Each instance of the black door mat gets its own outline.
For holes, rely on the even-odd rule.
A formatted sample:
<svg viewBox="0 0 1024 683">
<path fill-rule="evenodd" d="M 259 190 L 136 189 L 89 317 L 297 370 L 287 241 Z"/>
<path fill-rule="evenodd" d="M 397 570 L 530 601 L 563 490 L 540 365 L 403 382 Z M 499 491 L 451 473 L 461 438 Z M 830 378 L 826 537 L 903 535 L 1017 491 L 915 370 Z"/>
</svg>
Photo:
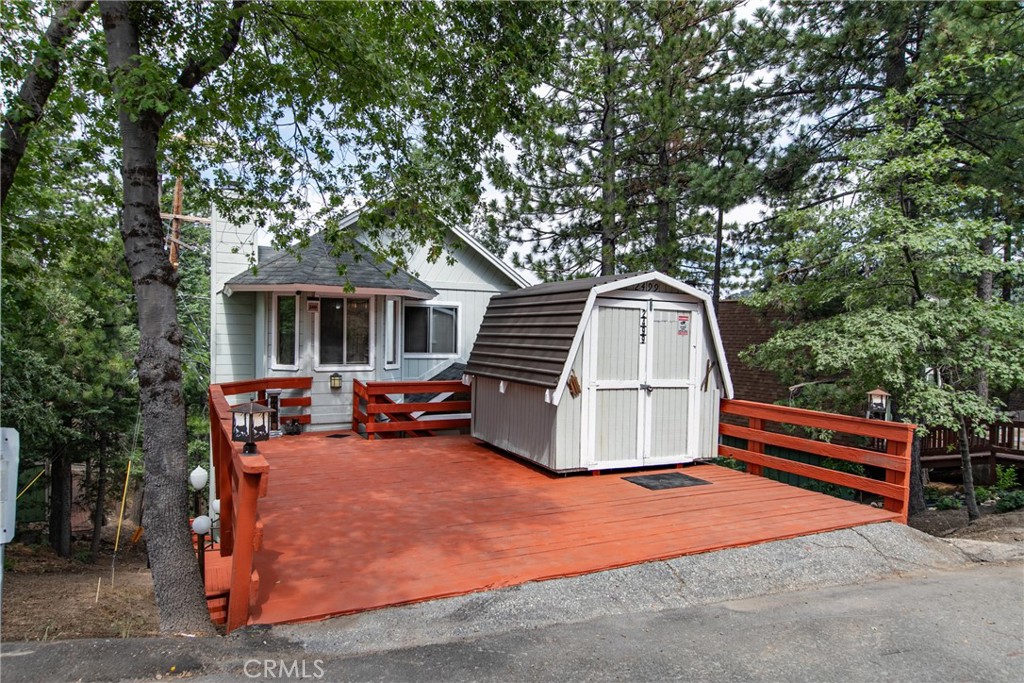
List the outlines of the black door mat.
<svg viewBox="0 0 1024 683">
<path fill-rule="evenodd" d="M 626 477 L 622 477 L 625 480 L 651 490 L 662 490 L 712 484 L 710 482 L 694 477 L 680 473 L 673 472 L 671 473 L 664 473 Z"/>
<path fill-rule="evenodd" d="M 347 433 L 344 433 L 340 434 L 332 434 L 327 436 L 326 438 L 336 438 L 334 439 L 346 438 L 352 435 L 352 434 Z"/>
</svg>

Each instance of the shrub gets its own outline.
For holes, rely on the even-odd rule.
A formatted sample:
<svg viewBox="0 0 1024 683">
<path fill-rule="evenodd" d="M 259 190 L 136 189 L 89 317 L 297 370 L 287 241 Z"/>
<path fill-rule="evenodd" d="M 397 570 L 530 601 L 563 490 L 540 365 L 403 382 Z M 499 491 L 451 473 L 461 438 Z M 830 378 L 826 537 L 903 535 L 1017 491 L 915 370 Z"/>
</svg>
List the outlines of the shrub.
<svg viewBox="0 0 1024 683">
<path fill-rule="evenodd" d="M 746 472 L 746 463 L 741 462 L 732 458 L 719 456 L 711 459 L 710 463 L 743 472 Z"/>
<path fill-rule="evenodd" d="M 995 487 L 1002 491 L 1008 491 L 1017 487 L 1017 476 L 1016 469 L 1012 466 L 996 465 L 996 482 Z"/>
<path fill-rule="evenodd" d="M 1024 490 L 1019 490 L 1007 493 L 1001 496 L 996 505 L 997 512 L 1009 512 L 1017 509 L 1024 508 Z"/>
<path fill-rule="evenodd" d="M 961 502 L 956 498 L 952 496 L 944 496 L 937 501 L 936 506 L 938 510 L 955 510 L 961 508 Z"/>
<path fill-rule="evenodd" d="M 991 499 L 995 497 L 995 491 L 990 491 L 987 487 L 981 486 L 977 486 L 974 488 L 975 492 L 976 500 L 980 503 Z"/>
</svg>

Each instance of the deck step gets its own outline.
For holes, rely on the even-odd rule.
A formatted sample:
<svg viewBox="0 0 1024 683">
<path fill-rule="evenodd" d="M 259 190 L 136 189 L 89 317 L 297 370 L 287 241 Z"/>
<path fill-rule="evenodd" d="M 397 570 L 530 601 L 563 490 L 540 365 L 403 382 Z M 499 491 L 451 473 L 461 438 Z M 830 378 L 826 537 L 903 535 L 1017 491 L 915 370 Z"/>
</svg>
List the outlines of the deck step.
<svg viewBox="0 0 1024 683">
<path fill-rule="evenodd" d="M 207 605 L 211 620 L 214 624 L 223 625 L 227 623 L 227 597 L 207 598 Z"/>
</svg>

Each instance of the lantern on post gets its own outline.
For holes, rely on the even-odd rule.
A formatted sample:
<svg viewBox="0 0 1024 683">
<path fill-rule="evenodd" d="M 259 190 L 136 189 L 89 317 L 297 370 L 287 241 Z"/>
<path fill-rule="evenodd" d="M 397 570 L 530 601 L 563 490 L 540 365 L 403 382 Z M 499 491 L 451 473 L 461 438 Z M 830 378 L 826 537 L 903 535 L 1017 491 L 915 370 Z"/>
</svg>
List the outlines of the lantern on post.
<svg viewBox="0 0 1024 683">
<path fill-rule="evenodd" d="M 867 393 L 868 399 L 868 408 L 867 417 L 870 419 L 875 419 L 890 420 L 890 406 L 889 399 L 891 395 L 879 386 L 877 388 Z"/>
<path fill-rule="evenodd" d="M 193 514 L 197 516 L 201 513 L 200 509 L 199 496 L 201 490 L 206 487 L 209 479 L 209 474 L 203 467 L 198 466 L 189 474 L 189 481 L 190 485 L 193 490 Z"/>
<path fill-rule="evenodd" d="M 270 434 L 270 417 L 271 410 L 267 407 L 258 403 L 252 402 L 231 408 L 232 418 L 232 441 L 245 443 L 242 451 L 243 455 L 252 455 L 257 453 L 256 442 L 269 440 Z"/>
<path fill-rule="evenodd" d="M 200 575 L 203 580 L 205 586 L 205 551 L 206 535 L 210 533 L 212 528 L 211 518 L 206 515 L 200 515 L 195 518 L 192 523 L 192 530 L 197 536 L 197 548 L 198 552 L 197 556 Z"/>
</svg>

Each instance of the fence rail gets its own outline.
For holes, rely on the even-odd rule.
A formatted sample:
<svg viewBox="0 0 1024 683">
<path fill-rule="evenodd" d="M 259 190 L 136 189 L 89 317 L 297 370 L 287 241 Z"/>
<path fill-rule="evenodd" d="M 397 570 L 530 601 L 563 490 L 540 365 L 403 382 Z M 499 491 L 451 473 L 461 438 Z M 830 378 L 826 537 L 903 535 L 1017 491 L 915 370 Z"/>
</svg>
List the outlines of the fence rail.
<svg viewBox="0 0 1024 683">
<path fill-rule="evenodd" d="M 471 394 L 471 388 L 458 380 L 430 381 L 380 381 L 362 382 L 356 379 L 353 383 L 353 430 L 363 432 L 368 439 L 379 438 L 392 438 L 403 435 L 420 436 L 431 436 L 436 430 L 460 429 L 469 428 L 470 422 L 471 399 L 451 398 Z M 395 396 L 420 398 L 420 394 L 431 397 L 427 400 L 398 401 Z"/>
<path fill-rule="evenodd" d="M 259 590 L 259 576 L 253 565 L 253 557 L 262 545 L 263 525 L 259 515 L 258 500 L 266 495 L 270 468 L 261 454 L 241 455 L 241 444 L 233 442 L 231 436 L 231 404 L 227 401 L 228 396 L 257 393 L 263 398 L 267 389 L 293 389 L 310 390 L 312 381 L 310 377 L 300 378 L 269 378 L 210 386 L 209 397 L 212 454 L 218 496 L 220 500 L 220 554 L 231 557 L 230 577 L 226 595 L 226 628 L 228 632 L 247 624 L 250 612 Z M 292 405 L 310 405 L 303 401 Z"/>
<path fill-rule="evenodd" d="M 796 475 L 881 496 L 885 509 L 898 514 L 905 524 L 908 516 L 910 451 L 915 425 L 881 421 L 738 400 L 722 400 L 721 413 L 747 419 L 746 427 L 723 422 L 719 425 L 721 435 L 747 440 L 747 448 L 720 444 L 718 454 L 746 463 L 748 473 L 762 475 L 765 468 Z M 840 445 L 768 430 L 768 423 L 812 428 L 833 431 L 885 441 L 885 453 L 850 446 Z M 848 473 L 767 454 L 763 451 L 767 445 L 780 447 L 820 456 L 879 468 L 884 471 L 884 480 Z"/>
</svg>

